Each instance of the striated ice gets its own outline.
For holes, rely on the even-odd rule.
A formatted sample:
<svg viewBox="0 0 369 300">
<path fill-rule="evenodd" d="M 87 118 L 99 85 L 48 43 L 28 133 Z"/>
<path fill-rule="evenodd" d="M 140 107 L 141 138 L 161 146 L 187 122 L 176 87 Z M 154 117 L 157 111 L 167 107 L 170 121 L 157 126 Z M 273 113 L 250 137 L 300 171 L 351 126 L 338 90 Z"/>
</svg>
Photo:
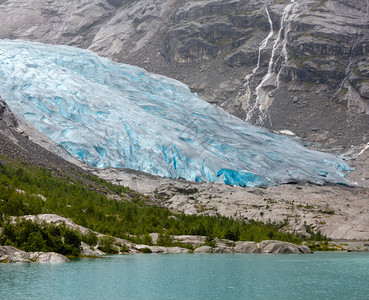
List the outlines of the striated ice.
<svg viewBox="0 0 369 300">
<path fill-rule="evenodd" d="M 277 184 L 303 180 L 320 184 L 325 182 L 346 183 L 342 173 L 349 168 L 344 161 L 330 154 L 313 151 L 286 137 L 273 134 L 266 130 L 249 124 L 209 104 L 190 92 L 187 86 L 175 80 L 148 72 L 136 67 L 112 62 L 89 51 L 65 46 L 56 46 L 20 41 L 0 40 L 0 93 L 14 112 L 22 116 L 44 134 L 61 145 L 73 156 L 94 167 L 121 167 L 135 169 L 162 176 L 198 181 L 223 182 L 227 184 L 246 186 Z"/>
</svg>

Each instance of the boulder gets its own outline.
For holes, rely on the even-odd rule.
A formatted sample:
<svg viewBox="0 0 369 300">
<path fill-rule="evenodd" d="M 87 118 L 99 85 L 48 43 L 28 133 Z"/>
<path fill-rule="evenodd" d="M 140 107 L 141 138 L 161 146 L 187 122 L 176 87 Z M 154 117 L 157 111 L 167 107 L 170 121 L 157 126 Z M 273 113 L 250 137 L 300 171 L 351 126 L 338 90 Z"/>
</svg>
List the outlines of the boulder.
<svg viewBox="0 0 369 300">
<path fill-rule="evenodd" d="M 213 252 L 213 248 L 209 246 L 204 246 L 200 247 L 194 250 L 194 253 L 211 253 Z"/>
<path fill-rule="evenodd" d="M 189 251 L 188 249 L 179 247 L 172 247 L 154 246 L 150 246 L 141 244 L 139 245 L 135 245 L 135 248 L 140 251 L 143 249 L 150 249 L 151 251 L 151 253 L 167 253 L 165 254 L 172 253 L 170 254 L 179 253 L 188 253 Z"/>
<path fill-rule="evenodd" d="M 363 82 L 359 88 L 359 92 L 361 96 L 368 99 L 369 97 L 369 81 L 364 81 L 366 82 Z"/>
<path fill-rule="evenodd" d="M 30 262 L 28 253 L 11 246 L 0 246 L 0 262 L 11 263 L 28 263 Z"/>
<path fill-rule="evenodd" d="M 189 251 L 189 249 L 178 247 L 164 247 L 166 248 L 166 252 L 164 253 L 169 253 L 173 254 L 180 253 L 188 253 Z"/>
<path fill-rule="evenodd" d="M 311 253 L 313 252 L 306 246 L 302 245 L 298 245 L 286 242 L 271 240 L 265 240 L 260 243 L 260 249 L 261 253 L 273 253 L 290 254 Z"/>
<path fill-rule="evenodd" d="M 53 252 L 37 252 L 36 262 L 43 263 L 58 263 L 69 262 L 69 259 L 66 257 L 60 254 Z"/>
<path fill-rule="evenodd" d="M 206 237 L 204 236 L 185 235 L 179 235 L 181 236 L 173 236 L 174 240 L 181 243 L 185 244 L 189 244 L 195 247 L 197 247 L 200 245 L 205 243 Z"/>
<path fill-rule="evenodd" d="M 11 255 L 16 252 L 19 251 L 21 251 L 16 248 L 11 246 L 0 246 L 0 260 L 4 258 L 3 257 L 10 255 Z"/>
<path fill-rule="evenodd" d="M 237 243 L 236 241 L 236 246 L 234 248 L 234 253 L 260 253 L 260 251 L 257 247 L 255 242 L 248 242 L 238 241 Z"/>
<path fill-rule="evenodd" d="M 228 253 L 233 253 L 233 248 L 231 247 L 216 247 L 213 249 L 213 253 L 218 253 L 216 254 L 223 253 L 221 254 Z"/>
<path fill-rule="evenodd" d="M 19 251 L 12 254 L 9 258 L 7 262 L 10 263 L 29 263 L 31 262 L 29 258 L 28 253 L 27 253 L 23 251 Z"/>
<path fill-rule="evenodd" d="M 11 263 L 28 263 L 32 262 L 49 263 L 53 263 L 68 262 L 69 260 L 68 258 L 60 254 L 52 252 L 32 252 L 28 253 L 11 246 L 0 246 L 0 262 Z"/>
<path fill-rule="evenodd" d="M 159 238 L 159 233 L 150 233 L 149 235 L 151 238 L 153 244 L 157 244 L 157 242 Z"/>
<path fill-rule="evenodd" d="M 96 248 L 97 249 L 91 249 L 91 247 L 87 244 L 83 242 L 81 244 L 82 248 L 81 255 L 86 256 L 95 257 L 99 257 L 105 254 L 105 253 Z"/>
</svg>

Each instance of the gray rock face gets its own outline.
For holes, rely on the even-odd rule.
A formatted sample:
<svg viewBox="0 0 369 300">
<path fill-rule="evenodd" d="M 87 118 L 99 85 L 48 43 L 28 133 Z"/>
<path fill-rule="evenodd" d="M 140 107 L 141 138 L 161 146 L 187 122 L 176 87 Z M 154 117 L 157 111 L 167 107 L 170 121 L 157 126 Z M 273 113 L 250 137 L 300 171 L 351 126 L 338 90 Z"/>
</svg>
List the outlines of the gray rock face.
<svg viewBox="0 0 369 300">
<path fill-rule="evenodd" d="M 349 188 L 341 186 L 318 186 L 306 184 L 275 186 L 264 188 L 249 188 L 235 187 L 218 184 L 206 183 L 193 183 L 181 180 L 157 177 L 137 171 L 117 169 L 94 170 L 95 174 L 116 184 L 127 186 L 150 197 L 154 203 L 174 211 L 189 214 L 194 214 L 214 216 L 218 215 L 241 218 L 245 220 L 257 220 L 265 222 L 269 220 L 279 223 L 287 219 L 289 224 L 283 229 L 307 236 L 306 224 L 314 231 L 319 231 L 330 238 L 340 240 L 350 239 L 365 240 L 369 239 L 369 176 L 367 164 L 369 157 L 369 145 L 354 152 L 355 171 L 349 174 L 352 180 L 366 187 Z M 327 206 L 330 210 L 334 213 L 327 213 Z M 181 193 L 177 191 L 188 191 L 188 193 Z"/>
<path fill-rule="evenodd" d="M 184 81 L 203 98 L 248 121 L 266 126 L 276 130 L 287 129 L 316 142 L 347 147 L 369 141 L 369 118 L 368 77 L 367 56 L 369 49 L 368 9 L 366 1 L 326 0 L 267 1 L 251 0 L 211 0 L 197 1 L 145 0 L 127 1 L 111 0 L 53 1 L 31 0 L 27 1 L 7 0 L 0 5 L 0 37 L 70 45 L 89 49 L 117 61 L 130 63 L 144 67 L 150 71 L 163 74 Z M 345 125 L 355 121 L 355 129 Z M 313 126 L 319 130 L 319 134 L 312 132 Z M 296 96 L 299 102 L 291 101 Z"/>
<path fill-rule="evenodd" d="M 99 257 L 106 254 L 98 249 L 91 249 L 91 247 L 85 243 L 83 241 L 81 244 L 82 249 L 81 254 L 83 256 L 95 257 Z"/>
<path fill-rule="evenodd" d="M 225 253 L 258 253 L 293 254 L 307 254 L 313 252 L 306 246 L 302 245 L 298 245 L 286 242 L 279 241 L 273 240 L 267 240 L 257 244 L 254 242 L 245 242 L 241 241 L 235 242 L 235 246 L 226 246 L 223 244 L 218 242 L 214 248 L 207 246 L 202 246 L 194 250 L 194 253 L 214 253 L 218 254 Z M 232 242 L 231 240 L 227 242 Z"/>
<path fill-rule="evenodd" d="M 68 262 L 69 260 L 68 258 L 60 254 L 52 252 L 32 252 L 28 253 L 26 252 L 10 246 L 0 246 L 0 262 L 11 263 L 29 263 L 33 262 L 46 263 L 57 263 Z"/>
<path fill-rule="evenodd" d="M 30 255 L 30 259 L 37 261 L 35 262 L 44 263 L 58 263 L 69 262 L 69 259 L 66 257 L 60 254 L 52 252 L 45 253 L 39 252 L 35 252 L 28 254 Z"/>
<path fill-rule="evenodd" d="M 59 145 L 58 145 L 42 134 L 31 125 L 26 122 L 19 116 L 15 116 L 0 95 L 0 154 L 12 158 L 29 162 L 38 166 L 43 166 L 47 168 L 53 168 L 62 169 L 67 172 L 70 167 L 75 168 L 82 165 L 81 163 L 74 159 Z M 45 200 L 42 195 L 36 195 Z"/>
<path fill-rule="evenodd" d="M 74 230 L 77 230 L 84 234 L 86 234 L 90 231 L 88 228 L 78 225 L 71 220 L 70 218 L 66 218 L 55 214 L 41 214 L 37 215 L 26 215 L 19 218 L 26 220 L 30 220 L 34 222 L 37 221 L 45 221 L 45 222 L 50 224 L 51 223 L 56 225 L 60 225 L 64 223 L 66 226 Z M 17 217 L 13 217 L 13 221 L 17 219 Z"/>
<path fill-rule="evenodd" d="M 153 244 L 157 244 L 157 242 L 159 238 L 159 234 L 157 233 L 150 233 L 149 235 Z"/>
<path fill-rule="evenodd" d="M 260 252 L 263 253 L 272 253 L 289 254 L 312 253 L 312 252 L 307 246 L 301 245 L 301 246 L 286 242 L 271 240 L 265 240 L 267 241 L 262 241 L 260 244 Z"/>
<path fill-rule="evenodd" d="M 144 249 L 150 249 L 151 253 L 173 254 L 184 253 L 188 253 L 189 251 L 188 249 L 179 247 L 168 247 L 158 246 L 140 245 L 135 245 L 134 248 L 140 251 L 141 251 Z"/>
<path fill-rule="evenodd" d="M 9 127 L 14 128 L 18 126 L 18 120 L 13 114 L 8 106 L 2 98 L 0 96 L 0 117 L 5 124 Z"/>
<path fill-rule="evenodd" d="M 236 241 L 236 246 L 234 248 L 234 252 L 237 253 L 260 253 L 260 251 L 257 247 L 256 243 L 254 242 L 244 242 L 238 241 L 237 243 Z"/>
<path fill-rule="evenodd" d="M 194 252 L 195 253 L 213 253 L 213 248 L 209 246 L 202 246 L 200 247 L 195 249 Z"/>
<path fill-rule="evenodd" d="M 180 242 L 184 244 L 189 244 L 195 247 L 197 247 L 200 245 L 205 243 L 206 237 L 204 236 L 194 236 L 186 235 L 182 235 L 180 236 L 173 236 L 174 241 L 176 241 Z"/>
<path fill-rule="evenodd" d="M 164 253 L 172 254 L 183 253 L 189 253 L 189 250 L 185 248 L 179 247 L 166 247 L 166 251 Z"/>
<path fill-rule="evenodd" d="M 220 254 L 234 253 L 233 252 L 233 248 L 229 247 L 217 247 L 213 248 L 213 253 Z"/>
<path fill-rule="evenodd" d="M 9 262 L 14 263 L 20 260 L 20 262 L 24 262 L 27 255 L 27 253 L 18 249 L 14 247 L 8 246 L 0 246 L 0 262 Z M 30 260 L 26 261 L 29 262 L 29 261 Z"/>
</svg>

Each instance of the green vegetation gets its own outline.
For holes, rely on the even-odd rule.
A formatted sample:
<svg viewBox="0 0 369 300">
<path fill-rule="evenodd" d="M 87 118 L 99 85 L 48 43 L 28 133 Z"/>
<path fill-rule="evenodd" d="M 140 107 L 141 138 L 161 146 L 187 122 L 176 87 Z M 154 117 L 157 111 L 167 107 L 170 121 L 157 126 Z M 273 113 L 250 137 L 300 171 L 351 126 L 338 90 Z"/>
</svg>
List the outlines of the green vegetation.
<svg viewBox="0 0 369 300">
<path fill-rule="evenodd" d="M 113 254 L 118 254 L 119 252 L 118 248 L 114 246 L 114 242 L 115 242 L 114 238 L 109 236 L 106 236 L 99 239 L 99 250 L 100 250 L 106 253 Z"/>
<path fill-rule="evenodd" d="M 303 208 L 309 210 L 314 209 L 314 206 L 313 206 L 309 204 L 305 205 L 301 204 L 298 204 L 297 207 L 299 208 Z"/>
<path fill-rule="evenodd" d="M 335 214 L 334 210 L 324 209 L 326 210 L 319 210 L 320 213 L 332 215 Z"/>
<path fill-rule="evenodd" d="M 322 235 L 320 230 L 316 232 L 312 230 L 313 229 L 309 226 L 305 224 L 306 230 L 310 235 L 310 241 L 322 241 L 327 242 L 329 240 L 326 236 Z M 310 250 L 314 251 L 313 249 Z"/>
<path fill-rule="evenodd" d="M 153 252 L 149 249 L 151 248 L 142 248 L 141 251 L 143 253 L 151 253 Z"/>
<path fill-rule="evenodd" d="M 2 229 L 2 233 L 0 236 L 0 245 L 6 245 L 13 246 L 20 249 L 31 252 L 40 251 L 48 252 L 53 251 L 66 255 L 71 255 L 75 256 L 79 255 L 81 242 L 85 238 L 78 232 L 68 228 L 63 224 L 58 226 L 53 224 L 47 224 L 44 222 L 33 222 L 29 220 L 21 220 L 16 223 L 6 222 Z"/>
<path fill-rule="evenodd" d="M 297 243 L 301 243 L 303 239 L 295 234 L 287 233 L 280 230 L 285 224 L 267 223 L 252 221 L 248 222 L 219 216 L 215 217 L 174 214 L 167 209 L 153 206 L 146 206 L 147 197 L 142 196 L 124 187 L 114 185 L 91 175 L 83 177 L 91 182 L 95 182 L 97 187 L 106 187 L 110 194 L 106 195 L 107 191 L 95 191 L 93 186 L 67 176 L 56 176 L 50 171 L 27 164 L 1 158 L 0 163 L 0 224 L 3 229 L 2 237 L 0 243 L 13 245 L 25 250 L 40 251 L 51 250 L 73 255 L 78 253 L 78 241 L 82 240 L 91 245 L 96 245 L 97 237 L 92 233 L 83 236 L 62 226 L 57 233 L 54 225 L 41 224 L 32 224 L 28 221 L 23 221 L 16 225 L 9 222 L 9 216 L 35 215 L 45 213 L 51 213 L 70 218 L 76 223 L 101 233 L 129 240 L 138 243 L 152 244 L 148 233 L 159 232 L 158 245 L 173 246 L 178 244 L 173 242 L 171 235 L 200 235 L 207 236 L 210 243 L 215 238 L 223 238 L 235 240 L 248 240 L 257 242 L 267 239 L 273 239 Z M 102 251 L 110 253 L 117 253 L 118 249 L 111 238 L 104 238 L 99 240 L 99 246 Z M 111 199 L 112 194 L 121 199 L 121 201 Z M 183 191 L 183 193 L 191 193 L 192 191 Z M 19 234 L 19 232 L 27 232 L 27 234 Z M 23 236 L 18 241 L 17 236 Z"/>
<path fill-rule="evenodd" d="M 309 250 L 316 251 L 338 251 L 339 249 L 337 247 L 329 245 L 328 241 L 324 241 L 320 243 L 309 243 L 307 246 L 311 249 Z"/>
</svg>

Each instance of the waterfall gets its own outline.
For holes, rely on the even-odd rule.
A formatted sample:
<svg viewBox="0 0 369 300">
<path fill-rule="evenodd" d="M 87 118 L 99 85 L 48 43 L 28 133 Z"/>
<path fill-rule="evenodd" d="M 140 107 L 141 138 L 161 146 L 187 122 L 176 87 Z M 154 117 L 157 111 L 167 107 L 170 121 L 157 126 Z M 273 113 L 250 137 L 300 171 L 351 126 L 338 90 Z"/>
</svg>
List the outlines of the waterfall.
<svg viewBox="0 0 369 300">
<path fill-rule="evenodd" d="M 261 52 L 265 47 L 266 47 L 269 40 L 273 35 L 274 31 L 273 30 L 273 22 L 272 22 L 268 8 L 268 5 L 265 9 L 267 15 L 268 21 L 270 25 L 270 31 L 268 35 L 262 42 L 259 48 L 258 55 L 258 60 L 256 68 L 253 71 L 253 73 L 254 75 L 260 66 Z"/>
<path fill-rule="evenodd" d="M 260 62 L 261 50 L 265 48 L 269 40 L 273 35 L 273 25 L 268 8 L 266 6 L 266 11 L 271 30 L 266 39 L 261 44 L 259 48 L 258 62 L 252 73 L 246 76 L 246 84 L 248 88 L 246 93 L 248 97 L 248 105 L 251 100 L 251 95 L 255 99 L 252 108 L 248 110 L 246 117 L 246 121 L 250 121 L 256 110 L 258 109 L 259 113 L 259 120 L 260 124 L 264 124 L 265 114 L 265 110 L 272 104 L 273 98 L 266 92 L 262 89 L 268 81 L 272 81 L 270 84 L 276 88 L 279 84 L 279 72 L 276 74 L 275 58 L 278 51 L 281 53 L 279 57 L 283 55 L 285 63 L 288 58 L 287 48 L 288 34 L 291 28 L 290 24 L 293 19 L 297 17 L 296 13 L 298 4 L 295 0 L 291 0 L 291 3 L 285 6 L 280 21 L 280 28 L 273 44 L 271 56 L 268 65 L 268 70 L 259 84 L 256 88 L 253 94 L 251 94 L 250 87 L 250 81 L 253 79 L 254 75 L 260 66 Z"/>
<path fill-rule="evenodd" d="M 248 108 L 251 98 L 252 94 L 251 93 L 251 89 L 250 84 L 260 66 L 261 55 L 261 51 L 267 46 L 269 40 L 273 35 L 274 34 L 273 27 L 273 23 L 269 13 L 268 6 L 266 6 L 265 10 L 267 15 L 268 21 L 270 25 L 270 31 L 266 38 L 262 41 L 259 47 L 258 52 L 258 58 L 256 67 L 253 69 L 252 73 L 247 75 L 245 78 L 246 82 L 245 84 L 247 88 L 246 91 L 247 98 L 248 104 Z M 248 110 L 245 120 L 249 122 L 251 118 L 253 114 L 253 113 L 257 106 L 257 103 L 255 102 L 252 108 Z"/>
<path fill-rule="evenodd" d="M 306 7 L 298 13 L 297 13 L 299 6 L 300 8 L 299 4 L 294 1 L 291 1 L 295 4 L 293 8 L 289 18 L 287 20 L 287 25 L 285 31 L 283 42 L 282 53 L 284 57 L 284 61 L 283 61 L 277 76 L 276 83 L 277 81 L 277 87 L 279 87 L 279 84 L 280 80 L 279 80 L 281 72 L 283 68 L 283 65 L 287 63 L 288 59 L 288 50 L 287 52 L 288 37 L 291 30 L 291 25 L 292 21 L 299 17 L 300 15 L 308 9 L 308 6 L 304 6 Z"/>
<path fill-rule="evenodd" d="M 351 54 L 348 66 L 347 67 L 345 70 L 345 76 L 341 83 L 340 84 L 338 89 L 329 100 L 330 102 L 334 100 L 336 96 L 340 93 L 343 88 L 345 83 L 348 78 L 349 74 L 350 74 L 353 63 L 353 54 Z M 351 51 L 353 52 L 354 46 L 353 46 Z"/>
</svg>

